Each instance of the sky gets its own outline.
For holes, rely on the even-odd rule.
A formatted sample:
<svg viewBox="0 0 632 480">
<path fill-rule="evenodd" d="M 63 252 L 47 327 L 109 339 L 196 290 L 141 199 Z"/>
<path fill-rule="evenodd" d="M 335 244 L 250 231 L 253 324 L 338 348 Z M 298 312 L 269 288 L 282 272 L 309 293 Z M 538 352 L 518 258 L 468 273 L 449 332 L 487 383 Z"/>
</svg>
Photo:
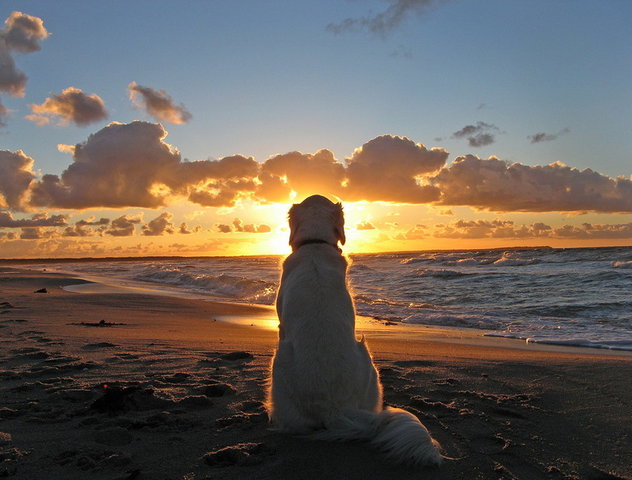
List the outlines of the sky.
<svg viewBox="0 0 632 480">
<path fill-rule="evenodd" d="M 625 0 L 340 0 L 95 1 L 4 0 L 0 5 L 0 258 L 166 255 L 247 255 L 288 253 L 287 209 L 311 194 L 322 194 L 345 205 L 347 253 L 528 246 L 582 247 L 632 244 L 632 30 L 632 2 Z"/>
</svg>

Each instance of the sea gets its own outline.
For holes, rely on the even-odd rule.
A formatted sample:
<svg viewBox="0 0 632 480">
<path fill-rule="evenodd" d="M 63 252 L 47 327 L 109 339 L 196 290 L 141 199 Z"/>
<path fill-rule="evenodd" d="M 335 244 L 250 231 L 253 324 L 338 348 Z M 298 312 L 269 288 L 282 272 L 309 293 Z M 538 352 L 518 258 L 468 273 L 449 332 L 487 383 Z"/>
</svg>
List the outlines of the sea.
<svg viewBox="0 0 632 480">
<path fill-rule="evenodd" d="M 561 249 L 544 247 L 540 248 L 383 253 L 350 255 L 349 281 L 358 314 L 387 323 L 478 329 L 485 335 L 514 338 L 530 342 L 632 351 L 632 247 Z M 242 257 L 163 258 L 51 262 L 36 266 L 49 270 L 68 272 L 87 279 L 106 279 L 109 284 L 156 287 L 167 293 L 192 295 L 213 300 L 269 305 L 273 304 L 278 286 L 282 256 L 246 256 Z"/>
</svg>

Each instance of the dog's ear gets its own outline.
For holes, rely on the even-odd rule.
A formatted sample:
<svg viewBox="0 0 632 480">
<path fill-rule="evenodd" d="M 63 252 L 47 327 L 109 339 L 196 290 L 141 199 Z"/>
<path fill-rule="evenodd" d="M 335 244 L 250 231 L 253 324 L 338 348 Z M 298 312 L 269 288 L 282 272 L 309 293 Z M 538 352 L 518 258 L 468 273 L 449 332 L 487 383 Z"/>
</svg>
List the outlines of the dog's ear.
<svg viewBox="0 0 632 480">
<path fill-rule="evenodd" d="M 293 204 L 288 213 L 289 222 L 290 230 L 289 244 L 292 245 L 296 232 L 298 228 L 297 221 L 298 223 L 298 218 L 297 212 L 300 207 L 300 204 Z"/>
<path fill-rule="evenodd" d="M 336 210 L 337 218 L 335 224 L 335 233 L 338 240 L 340 241 L 341 245 L 345 245 L 346 239 L 344 229 L 344 219 L 343 208 L 341 203 L 336 203 Z"/>
</svg>

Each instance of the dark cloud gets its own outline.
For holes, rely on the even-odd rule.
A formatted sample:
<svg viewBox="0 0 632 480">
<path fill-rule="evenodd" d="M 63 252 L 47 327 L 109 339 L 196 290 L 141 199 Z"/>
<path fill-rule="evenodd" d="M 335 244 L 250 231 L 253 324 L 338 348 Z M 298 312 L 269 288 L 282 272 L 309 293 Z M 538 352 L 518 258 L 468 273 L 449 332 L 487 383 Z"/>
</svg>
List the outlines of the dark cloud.
<svg viewBox="0 0 632 480">
<path fill-rule="evenodd" d="M 557 138 L 570 132 L 569 128 L 566 128 L 559 132 L 554 134 L 550 134 L 542 132 L 531 135 L 527 137 L 532 144 L 544 142 L 553 141 L 557 139 Z"/>
<path fill-rule="evenodd" d="M 632 238 L 632 223 L 622 224 L 595 224 L 585 223 L 581 225 L 565 225 L 555 228 L 540 222 L 527 225 L 516 225 L 513 221 L 498 219 L 493 220 L 461 220 L 447 224 L 439 224 L 434 226 L 432 236 L 439 238 L 468 239 L 496 238 L 515 239 L 534 239 L 539 238 L 562 239 L 627 239 Z M 417 239 L 407 234 L 404 238 L 409 239 Z"/>
<path fill-rule="evenodd" d="M 172 98 L 163 90 L 157 90 L 150 87 L 139 85 L 135 82 L 131 82 L 128 87 L 130 99 L 137 107 L 145 109 L 152 117 L 159 121 L 164 121 L 175 124 L 181 124 L 185 123 L 191 119 L 191 115 L 182 104 L 176 105 Z"/>
<path fill-rule="evenodd" d="M 15 240 L 18 238 L 18 234 L 17 233 L 12 231 L 8 232 L 4 232 L 0 231 L 0 239 L 11 240 Z"/>
<path fill-rule="evenodd" d="M 106 234 L 119 237 L 124 236 L 130 236 L 134 235 L 135 231 L 135 225 L 141 223 L 141 215 L 124 215 L 111 221 L 110 228 L 104 231 Z"/>
<path fill-rule="evenodd" d="M 338 23 L 332 23 L 326 26 L 326 30 L 333 33 L 338 34 L 350 31 L 360 30 L 364 30 L 376 35 L 385 36 L 389 34 L 403 22 L 408 17 L 413 14 L 423 14 L 428 12 L 432 7 L 441 2 L 437 0 L 387 0 L 389 5 L 385 10 L 378 13 L 358 18 L 347 18 Z"/>
<path fill-rule="evenodd" d="M 99 96 L 94 94 L 90 95 L 86 94 L 80 89 L 74 87 L 70 87 L 57 94 L 53 94 L 40 105 L 34 104 L 29 105 L 33 113 L 25 117 L 41 126 L 49 123 L 51 118 L 58 117 L 58 125 L 66 125 L 73 123 L 79 126 L 85 126 L 106 119 L 108 115 L 103 101 Z"/>
<path fill-rule="evenodd" d="M 66 227 L 62 233 L 62 237 L 89 237 L 94 235 L 93 230 L 77 224 L 73 226 Z"/>
<path fill-rule="evenodd" d="M 236 217 L 233 222 L 234 231 L 238 232 L 257 233 L 267 233 L 271 231 L 271 228 L 267 225 L 243 224 L 241 220 Z"/>
<path fill-rule="evenodd" d="M 15 11 L 5 20 L 5 28 L 0 30 L 0 91 L 16 97 L 24 96 L 27 79 L 26 75 L 18 69 L 12 56 L 12 52 L 23 53 L 29 53 L 40 50 L 40 41 L 48 38 L 48 33 L 40 18 Z"/>
<path fill-rule="evenodd" d="M 35 175 L 33 171 L 33 159 L 20 150 L 13 152 L 6 150 L 0 150 L 0 207 L 7 207 L 16 210 L 23 210 L 28 209 L 28 194 L 31 183 L 35 180 Z"/>
<path fill-rule="evenodd" d="M 218 224 L 216 225 L 217 231 L 219 231 L 221 233 L 228 233 L 232 232 L 232 228 L 231 225 L 223 224 Z"/>
<path fill-rule="evenodd" d="M 53 227 L 66 226 L 67 224 L 68 215 L 54 215 L 49 217 L 48 214 L 44 213 L 35 214 L 29 219 L 14 219 L 11 213 L 7 211 L 0 211 L 0 228 L 11 228 L 34 227 Z"/>
<path fill-rule="evenodd" d="M 142 227 L 142 234 L 146 236 L 158 236 L 166 234 L 172 234 L 176 231 L 172 221 L 174 215 L 168 212 L 164 212 L 157 217 L 152 220 Z"/>
<path fill-rule="evenodd" d="M 510 164 L 495 157 L 484 160 L 472 155 L 458 157 L 448 168 L 444 169 L 435 177 L 430 180 L 442 193 L 440 204 L 447 205 L 465 205 L 481 209 L 497 211 L 516 211 L 535 212 L 558 211 L 632 212 L 632 181 L 624 178 L 611 178 L 589 169 L 580 171 L 559 163 L 543 166 L 529 166 L 516 163 Z"/>
<path fill-rule="evenodd" d="M 5 127 L 7 124 L 5 119 L 8 117 L 9 111 L 2 103 L 0 100 L 0 128 Z"/>
<path fill-rule="evenodd" d="M 452 134 L 452 137 L 458 139 L 467 138 L 469 145 L 473 147 L 480 147 L 490 145 L 495 142 L 495 136 L 500 130 L 494 125 L 479 121 L 474 125 L 468 125 L 457 131 Z"/>
<path fill-rule="evenodd" d="M 221 233 L 241 232 L 250 233 L 267 233 L 271 232 L 271 227 L 267 225 L 263 224 L 259 225 L 251 224 L 244 224 L 241 219 L 235 218 L 232 223 L 232 225 L 222 224 L 217 224 L 216 229 Z"/>
<path fill-rule="evenodd" d="M 178 229 L 178 233 L 183 234 L 190 234 L 194 233 L 199 232 L 201 228 L 197 226 L 192 229 L 184 222 L 182 222 L 179 227 Z"/>
<path fill-rule="evenodd" d="M 97 220 L 95 217 L 89 217 L 86 219 L 80 220 L 75 223 L 75 225 L 80 226 L 102 226 L 107 225 L 110 223 L 110 219 L 103 217 Z"/>
<path fill-rule="evenodd" d="M 421 179 L 429 176 L 443 167 L 448 156 L 448 152 L 438 148 L 428 149 L 423 145 L 404 137 L 385 135 L 373 139 L 354 151 L 353 155 L 346 159 L 348 166 L 346 170 L 346 185 L 339 195 L 347 201 L 356 201 L 360 200 L 411 203 L 425 203 L 439 200 L 440 192 L 435 186 L 420 183 Z"/>
<path fill-rule="evenodd" d="M 57 236 L 56 232 L 49 230 L 45 230 L 40 227 L 27 227 L 22 229 L 19 238 L 25 240 L 34 240 L 51 238 Z"/>
<path fill-rule="evenodd" d="M 572 226 L 568 225 L 555 229 L 553 233 L 556 237 L 563 238 L 592 239 L 627 239 L 632 238 L 632 223 L 622 224 L 595 224 L 585 223 L 580 226 Z"/>
</svg>

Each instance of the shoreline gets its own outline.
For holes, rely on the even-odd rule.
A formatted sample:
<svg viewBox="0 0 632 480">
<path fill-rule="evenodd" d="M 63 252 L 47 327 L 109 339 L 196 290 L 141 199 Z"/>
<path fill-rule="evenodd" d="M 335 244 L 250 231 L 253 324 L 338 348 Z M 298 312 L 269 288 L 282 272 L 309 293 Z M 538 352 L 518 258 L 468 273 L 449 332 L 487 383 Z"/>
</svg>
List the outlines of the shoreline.
<svg viewBox="0 0 632 480">
<path fill-rule="evenodd" d="M 442 343 L 456 343 L 473 346 L 514 349 L 527 351 L 594 355 L 601 356 L 632 357 L 632 350 L 580 345 L 551 341 L 536 341 L 496 334 L 492 331 L 473 328 L 416 324 L 380 320 L 375 318 L 356 315 L 356 330 L 359 335 L 367 335 L 372 338 L 393 337 L 408 341 L 414 340 L 431 341 Z M 207 302 L 245 306 L 251 306 L 258 311 L 239 316 L 229 315 L 218 320 L 245 326 L 251 326 L 276 331 L 277 327 L 276 312 L 273 306 L 218 299 L 195 293 L 181 290 L 176 287 L 129 280 L 120 281 L 115 278 L 97 275 L 62 271 L 44 271 L 15 267 L 3 267 L 17 272 L 46 273 L 57 274 L 76 279 L 79 283 L 70 283 L 62 287 L 65 291 L 82 294 L 132 294 L 163 296 L 203 301 Z"/>
<path fill-rule="evenodd" d="M 270 480 L 279 478 L 353 480 L 426 478 L 432 480 L 486 480 L 498 478 L 528 480 L 632 480 L 628 455 L 632 447 L 629 379 L 632 375 L 632 357 L 625 355 L 587 354 L 569 347 L 557 352 L 529 344 L 515 349 L 516 340 L 454 335 L 454 331 L 425 329 L 422 337 L 398 334 L 390 327 L 365 333 L 384 388 L 385 404 L 409 410 L 421 420 L 442 445 L 449 459 L 438 469 L 417 469 L 393 464 L 363 442 L 329 443 L 282 435 L 269 430 L 264 406 L 270 363 L 278 337 L 274 330 L 225 322 L 222 317 L 254 318 L 270 314 L 270 308 L 146 294 L 72 293 L 61 287 L 82 282 L 64 275 L 22 270 L 8 274 L 0 272 L 0 445 L 0 475 L 34 480 L 101 479 L 166 479 L 185 480 L 209 478 Z M 47 293 L 33 293 L 45 287 Z"/>
</svg>

